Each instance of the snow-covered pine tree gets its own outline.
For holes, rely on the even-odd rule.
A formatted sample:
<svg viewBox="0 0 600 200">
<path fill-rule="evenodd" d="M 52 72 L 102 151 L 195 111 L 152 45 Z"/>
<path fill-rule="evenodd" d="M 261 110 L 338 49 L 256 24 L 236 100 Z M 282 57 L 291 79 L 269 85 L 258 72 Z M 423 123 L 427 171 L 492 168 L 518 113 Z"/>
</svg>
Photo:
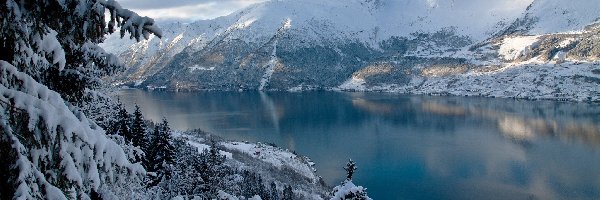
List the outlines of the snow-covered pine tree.
<svg viewBox="0 0 600 200">
<path fill-rule="evenodd" d="M 292 200 L 294 199 L 294 195 L 292 187 L 290 185 L 286 185 L 284 188 L 282 196 L 282 200 Z"/>
<path fill-rule="evenodd" d="M 4 0 L 0 5 L 0 146 L 2 150 L 0 170 L 2 187 L 1 199 L 89 199 L 93 196 L 110 197 L 116 195 L 122 198 L 135 198 L 136 193 L 131 189 L 144 173 L 144 169 L 139 165 L 129 163 L 122 148 L 115 142 L 107 138 L 105 131 L 87 118 L 78 107 L 84 101 L 87 94 L 100 84 L 100 77 L 124 69 L 115 56 L 107 53 L 96 44 L 103 41 L 105 35 L 119 26 L 122 36 L 129 32 L 134 39 L 147 38 L 150 34 L 161 35 L 160 30 L 155 26 L 152 19 L 139 16 L 131 11 L 122 8 L 113 0 Z M 106 24 L 104 14 L 107 9 L 111 13 L 110 22 Z"/>
<path fill-rule="evenodd" d="M 349 161 L 344 168 L 344 169 L 346 172 L 346 180 L 347 180 L 351 181 L 354 173 L 358 168 L 357 169 L 356 164 L 351 158 Z"/>
<path fill-rule="evenodd" d="M 153 132 L 152 141 L 149 152 L 147 153 L 146 158 L 148 161 L 148 171 L 156 172 L 156 177 L 154 177 L 149 184 L 152 186 L 158 185 L 162 180 L 167 180 L 170 178 L 175 155 L 175 148 L 172 143 L 171 131 L 168 124 L 167 120 L 163 118 L 163 122 L 157 125 L 156 126 Z"/>
<path fill-rule="evenodd" d="M 225 160 L 225 156 L 221 154 L 216 141 L 215 140 L 211 140 L 210 149 L 209 147 L 208 154 L 204 153 L 207 157 L 209 165 L 214 166 L 219 166 L 223 164 Z"/>
<path fill-rule="evenodd" d="M 117 114 L 112 116 L 111 121 L 116 121 L 109 126 L 100 126 L 102 127 L 106 127 L 107 132 L 110 136 L 110 138 L 116 141 L 125 151 L 128 157 L 129 161 L 133 163 L 137 163 L 145 160 L 144 157 L 148 145 L 134 146 L 131 141 L 133 137 L 132 131 L 131 127 L 133 122 L 132 117 L 126 110 L 123 106 L 119 100 L 116 104 L 112 101 L 107 101 L 104 103 L 110 104 L 114 104 L 115 111 L 107 111 L 101 112 L 104 114 L 112 112 Z M 149 144 L 145 139 L 143 144 Z M 146 167 L 145 162 L 141 163 Z"/>
<path fill-rule="evenodd" d="M 104 40 L 106 34 L 114 31 L 116 26 L 120 27 L 122 37 L 129 31 L 131 37 L 139 40 L 143 37 L 147 37 L 151 34 L 162 35 L 152 19 L 139 16 L 133 12 L 122 8 L 113 0 L 92 0 L 88 1 L 70 0 L 41 0 L 37 1 L 19 0 L 6 0 L 0 9 L 5 20 L 2 24 L 1 31 L 3 35 L 3 50 L 1 59 L 7 61 L 39 82 L 58 92 L 65 99 L 71 102 L 80 102 L 86 89 L 99 86 L 101 82 L 100 77 L 112 74 L 124 68 L 115 55 L 107 53 L 97 45 Z M 105 9 L 111 13 L 111 19 L 107 25 L 105 18 Z"/>
<path fill-rule="evenodd" d="M 155 165 L 156 160 L 155 162 L 157 152 L 153 152 L 160 149 L 155 148 L 154 145 L 154 138 L 158 135 L 160 134 L 160 124 L 156 124 L 154 127 L 152 132 L 148 138 L 152 138 L 152 140 L 149 140 L 149 146 L 145 152 L 145 157 L 142 163 L 147 171 L 150 172 L 156 172 L 157 169 Z M 150 185 L 154 185 L 156 184 L 152 184 Z"/>
<path fill-rule="evenodd" d="M 204 183 L 203 192 L 208 198 L 217 198 L 218 190 L 221 189 L 224 184 L 223 181 L 229 170 L 224 164 L 226 157 L 221 154 L 216 141 L 211 140 L 211 144 L 209 149 L 204 149 L 200 156 L 204 159 L 201 164 L 201 171 L 200 175 L 205 184 Z"/>
<path fill-rule="evenodd" d="M 102 92 L 90 90 L 86 90 L 86 95 L 83 99 L 83 101 L 77 105 L 80 109 L 90 119 L 105 130 L 107 134 L 115 134 L 119 128 L 118 123 L 118 115 L 120 110 L 123 106 L 118 98 L 115 102 L 109 95 Z"/>
<path fill-rule="evenodd" d="M 333 196 L 330 200 L 371 200 L 371 198 L 367 196 L 366 188 L 361 186 L 357 186 L 352 182 L 352 178 L 354 173 L 357 169 L 356 164 L 351 158 L 344 168 L 346 171 L 346 178 L 341 185 L 334 187 L 332 192 Z"/>
<path fill-rule="evenodd" d="M 122 136 L 125 140 L 126 141 L 131 141 L 132 134 L 131 133 L 130 125 L 132 120 L 130 115 L 120 102 L 118 104 L 118 108 L 119 110 L 116 119 L 115 131 L 113 132 L 108 132 L 108 133 Z"/>
<path fill-rule="evenodd" d="M 135 105 L 135 110 L 133 114 L 133 120 L 131 124 L 131 141 L 133 145 L 141 148 L 146 146 L 149 144 L 145 144 L 147 135 L 146 132 L 147 128 L 142 114 L 138 105 Z"/>
<path fill-rule="evenodd" d="M 251 197 L 255 195 L 256 194 L 255 183 L 255 174 L 247 170 L 243 170 L 241 174 L 242 180 L 242 182 L 240 186 L 241 194 L 242 196 L 247 197 Z"/>
<path fill-rule="evenodd" d="M 275 182 L 273 180 L 270 185 L 270 192 L 269 199 L 272 200 L 280 200 L 279 193 L 277 189 L 277 186 Z"/>
<path fill-rule="evenodd" d="M 201 158 L 197 148 L 191 146 L 186 143 L 186 140 L 179 138 L 174 138 L 174 145 L 176 149 L 175 160 L 175 165 L 171 182 L 171 188 L 174 188 L 174 192 L 178 195 L 193 196 L 202 196 L 202 187 L 204 182 L 199 175 L 201 172 L 201 166 L 202 158 Z"/>
<path fill-rule="evenodd" d="M 260 175 L 256 175 L 258 176 L 257 180 L 258 192 L 258 193 L 256 194 L 265 199 L 268 199 L 269 195 L 268 191 L 265 186 L 262 177 Z"/>
</svg>

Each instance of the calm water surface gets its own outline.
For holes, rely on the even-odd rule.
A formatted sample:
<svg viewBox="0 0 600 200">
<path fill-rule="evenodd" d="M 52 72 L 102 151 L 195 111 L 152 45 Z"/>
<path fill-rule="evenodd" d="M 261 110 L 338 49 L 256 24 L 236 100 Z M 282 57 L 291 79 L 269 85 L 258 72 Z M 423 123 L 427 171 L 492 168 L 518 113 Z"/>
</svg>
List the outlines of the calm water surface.
<svg viewBox="0 0 600 200">
<path fill-rule="evenodd" d="M 270 142 L 308 156 L 317 163 L 316 168 L 328 184 L 336 185 L 345 177 L 342 167 L 350 157 L 357 162 L 359 168 L 354 179 L 354 183 L 367 187 L 369 195 L 375 199 L 600 199 L 600 106 L 586 103 L 565 103 L 546 101 L 524 101 L 504 99 L 449 97 L 410 96 L 393 94 L 369 93 L 306 92 L 302 93 L 216 92 L 185 93 L 132 90 L 123 90 L 117 94 L 130 110 L 136 102 L 142 109 L 145 117 L 157 121 L 165 116 L 173 128 L 183 130 L 200 128 L 228 139 L 258 142 Z"/>
</svg>

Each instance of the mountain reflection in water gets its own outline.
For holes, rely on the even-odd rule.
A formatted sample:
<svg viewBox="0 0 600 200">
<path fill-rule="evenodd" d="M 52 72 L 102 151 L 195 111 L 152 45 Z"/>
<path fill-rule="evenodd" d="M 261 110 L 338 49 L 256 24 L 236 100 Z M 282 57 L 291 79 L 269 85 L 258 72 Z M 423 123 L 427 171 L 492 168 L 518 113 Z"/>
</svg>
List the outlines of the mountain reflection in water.
<svg viewBox="0 0 600 200">
<path fill-rule="evenodd" d="M 442 115 L 459 115 L 457 116 L 470 115 L 497 122 L 498 131 L 508 139 L 519 141 L 525 141 L 533 139 L 536 137 L 554 137 L 565 142 L 580 142 L 595 146 L 600 146 L 600 134 L 598 120 L 593 120 L 589 121 L 576 119 L 569 119 L 562 116 L 549 116 L 546 114 L 538 114 L 538 116 L 528 116 L 525 114 L 512 111 L 492 110 L 493 108 L 478 107 L 463 105 L 427 101 L 422 104 L 423 111 L 430 112 Z M 577 114 L 578 109 L 583 109 L 579 107 L 573 107 L 572 113 L 563 113 L 572 116 Z M 537 112 L 541 112 L 539 108 L 534 108 Z M 538 102 L 524 102 L 537 104 Z M 596 112 L 600 115 L 600 109 Z M 545 104 L 551 102 L 541 102 Z"/>
<path fill-rule="evenodd" d="M 200 128 L 229 139 L 266 142 L 272 143 L 308 156 L 315 162 L 319 174 L 331 185 L 339 183 L 344 176 L 342 167 L 349 157 L 356 160 L 359 168 L 355 176 L 355 182 L 368 188 L 369 195 L 375 199 L 600 199 L 600 105 L 581 103 L 480 98 L 415 96 L 380 93 L 305 92 L 301 93 L 273 92 L 206 92 L 186 93 L 132 90 L 123 90 L 117 94 L 130 110 L 136 102 L 140 105 L 146 118 L 157 121 L 166 116 L 173 128 L 183 130 Z"/>
</svg>

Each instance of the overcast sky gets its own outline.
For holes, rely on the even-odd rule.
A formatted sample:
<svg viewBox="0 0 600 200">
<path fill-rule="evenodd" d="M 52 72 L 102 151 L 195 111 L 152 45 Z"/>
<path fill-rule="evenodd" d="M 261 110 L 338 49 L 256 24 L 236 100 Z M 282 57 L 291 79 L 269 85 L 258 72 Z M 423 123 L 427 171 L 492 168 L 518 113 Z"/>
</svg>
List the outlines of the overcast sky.
<svg viewBox="0 0 600 200">
<path fill-rule="evenodd" d="M 136 12 L 142 16 L 148 16 L 157 19 L 175 19 L 185 21 L 189 21 L 203 19 L 210 19 L 229 14 L 235 11 L 255 3 L 262 2 L 266 0 L 116 0 L 121 4 L 123 8 L 126 8 Z"/>
</svg>

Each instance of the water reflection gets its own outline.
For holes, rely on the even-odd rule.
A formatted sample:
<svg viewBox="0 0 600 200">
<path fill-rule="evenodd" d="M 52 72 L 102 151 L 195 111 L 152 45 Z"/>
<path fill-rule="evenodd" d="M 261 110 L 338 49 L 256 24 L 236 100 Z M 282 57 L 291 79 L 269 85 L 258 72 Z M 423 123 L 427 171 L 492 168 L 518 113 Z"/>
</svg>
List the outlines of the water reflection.
<svg viewBox="0 0 600 200">
<path fill-rule="evenodd" d="M 315 161 L 319 172 L 329 184 L 337 184 L 343 177 L 342 166 L 350 156 L 359 163 L 359 170 L 355 178 L 357 182 L 367 187 L 371 197 L 378 199 L 600 199 L 600 106 L 587 104 L 476 98 L 411 96 L 374 93 L 346 93 L 324 92 L 293 93 L 211 92 L 189 93 L 151 92 L 127 90 L 118 94 L 126 105 L 140 104 L 146 117 L 157 121 L 164 116 L 178 129 L 188 129 L 201 128 L 228 138 L 240 140 L 271 142 L 309 156 Z"/>
<path fill-rule="evenodd" d="M 422 105 L 424 112 L 430 112 L 442 115 L 457 115 L 455 116 L 471 115 L 492 121 L 496 121 L 499 132 L 508 139 L 523 141 L 534 139 L 534 137 L 554 137 L 565 142 L 580 142 L 595 146 L 600 146 L 600 128 L 598 119 L 590 118 L 585 118 L 581 119 L 573 117 L 582 109 L 587 110 L 593 108 L 591 112 L 594 112 L 600 115 L 600 111 L 594 106 L 583 108 L 576 104 L 571 105 L 573 109 L 569 112 L 560 112 L 566 115 L 559 115 L 550 116 L 546 114 L 541 114 L 537 116 L 530 116 L 517 112 L 513 108 L 510 111 L 496 110 L 474 106 L 426 101 Z M 545 111 L 535 107 L 529 109 L 539 113 Z M 524 104 L 531 104 L 536 105 L 540 102 L 521 102 Z M 552 103 L 550 102 L 541 102 L 542 103 Z M 570 103 L 563 103 L 567 105 Z"/>
</svg>

